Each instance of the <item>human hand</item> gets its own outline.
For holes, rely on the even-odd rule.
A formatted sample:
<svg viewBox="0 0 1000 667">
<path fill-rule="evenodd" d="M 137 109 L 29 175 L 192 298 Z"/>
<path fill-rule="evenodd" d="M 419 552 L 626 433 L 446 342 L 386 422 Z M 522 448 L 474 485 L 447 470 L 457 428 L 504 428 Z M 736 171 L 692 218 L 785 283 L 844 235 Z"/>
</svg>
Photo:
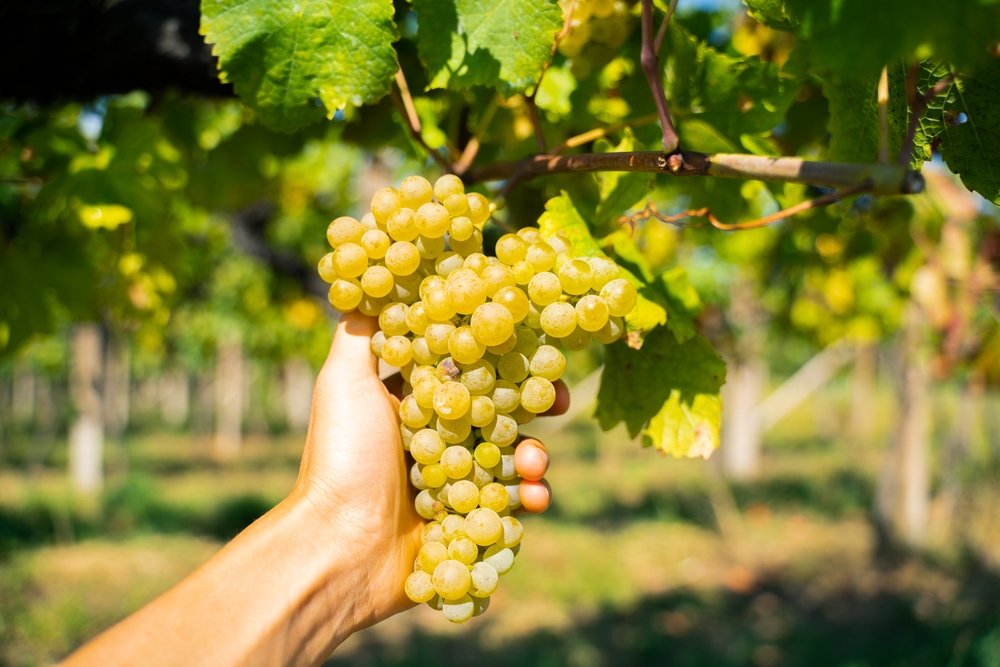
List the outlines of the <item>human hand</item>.
<svg viewBox="0 0 1000 667">
<path fill-rule="evenodd" d="M 403 585 L 418 551 L 423 523 L 413 506 L 414 492 L 409 485 L 407 463 L 399 430 L 398 397 L 379 379 L 377 361 L 370 348 L 371 335 L 377 330 L 377 320 L 352 312 L 341 317 L 328 358 L 316 380 L 309 431 L 294 496 L 310 501 L 341 548 L 350 551 L 362 589 L 357 592 L 368 603 L 359 612 L 359 625 L 369 625 L 412 605 L 403 592 Z M 522 439 L 515 452 L 515 467 L 522 477 L 521 490 L 522 506 L 528 511 L 541 512 L 549 505 L 550 492 L 542 478 L 548 465 L 548 454 L 538 440 Z M 547 414 L 560 414 L 568 408 L 568 392 L 562 382 L 558 382 L 556 403 Z M 387 382 L 398 391 L 400 383 Z"/>
</svg>

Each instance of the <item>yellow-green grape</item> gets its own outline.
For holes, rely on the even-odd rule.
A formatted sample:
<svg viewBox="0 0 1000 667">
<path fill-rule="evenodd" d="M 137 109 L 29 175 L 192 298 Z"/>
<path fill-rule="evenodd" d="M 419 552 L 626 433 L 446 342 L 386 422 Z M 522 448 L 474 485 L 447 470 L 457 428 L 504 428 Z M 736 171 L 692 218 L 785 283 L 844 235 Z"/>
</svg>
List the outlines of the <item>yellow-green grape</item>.
<svg viewBox="0 0 1000 667">
<path fill-rule="evenodd" d="M 332 306 L 338 310 L 343 312 L 347 312 L 353 310 L 358 307 L 364 295 L 360 282 L 354 279 L 350 279 L 338 278 L 332 283 L 328 292 L 328 299 Z"/>
<path fill-rule="evenodd" d="M 318 272 L 322 280 L 328 283 L 332 283 L 338 278 L 333 263 L 333 253 L 329 252 L 322 257 L 318 264 Z"/>
<path fill-rule="evenodd" d="M 401 335 L 388 337 L 382 348 L 382 359 L 391 366 L 401 368 L 410 362 L 412 358 L 411 343 L 409 339 Z"/>
<path fill-rule="evenodd" d="M 430 521 L 422 529 L 421 543 L 439 542 L 444 544 L 444 538 L 440 521 Z"/>
<path fill-rule="evenodd" d="M 445 538 L 445 542 L 449 542 L 457 537 L 465 535 L 465 517 L 458 515 L 450 514 L 441 521 L 442 532 Z"/>
<path fill-rule="evenodd" d="M 475 227 L 471 219 L 465 216 L 458 216 L 451 219 L 449 230 L 449 239 L 456 241 L 465 241 L 472 237 Z"/>
<path fill-rule="evenodd" d="M 479 252 L 468 255 L 464 260 L 464 267 L 473 271 L 478 275 L 481 275 L 482 271 L 489 265 L 489 258 Z"/>
<path fill-rule="evenodd" d="M 456 511 L 464 514 L 475 510 L 479 502 L 480 491 L 473 482 L 465 480 L 458 480 L 452 484 L 448 492 L 448 504 Z M 467 515 L 466 528 L 467 535 L 470 527 Z"/>
<path fill-rule="evenodd" d="M 592 289 L 599 290 L 610 281 L 619 278 L 620 274 L 620 268 L 615 262 L 605 257 L 598 256 L 594 256 L 587 259 L 592 271 Z"/>
<path fill-rule="evenodd" d="M 420 516 L 426 519 L 435 519 L 445 510 L 444 505 L 431 494 L 429 489 L 419 491 L 414 502 L 415 509 Z"/>
<path fill-rule="evenodd" d="M 461 370 L 460 382 L 466 387 L 472 396 L 479 396 L 488 394 L 492 389 L 495 383 L 496 377 L 496 371 L 492 364 L 484 359 L 480 359 L 470 364 L 464 364 Z"/>
<path fill-rule="evenodd" d="M 502 379 L 520 384 L 529 374 L 529 362 L 527 357 L 516 350 L 512 350 L 501 357 L 498 362 L 497 367 L 497 371 Z"/>
<path fill-rule="evenodd" d="M 534 329 L 526 326 L 518 326 L 515 329 L 516 342 L 512 349 L 516 349 L 519 352 L 530 358 L 538 348 L 540 344 L 539 335 Z"/>
<path fill-rule="evenodd" d="M 483 555 L 482 562 L 491 565 L 501 575 L 506 574 L 514 566 L 515 555 L 512 549 L 508 547 L 504 547 L 498 544 L 494 544 L 491 546 L 487 547 Z"/>
<path fill-rule="evenodd" d="M 541 235 L 540 230 L 536 227 L 527 226 L 529 227 L 524 227 L 517 230 L 517 235 L 521 237 L 526 243 L 531 244 L 541 240 Z"/>
<path fill-rule="evenodd" d="M 402 205 L 414 210 L 420 206 L 431 201 L 433 193 L 433 189 L 431 183 L 423 177 L 418 175 L 415 175 L 404 178 L 399 187 L 399 193 Z"/>
<path fill-rule="evenodd" d="M 618 278 L 609 282 L 602 287 L 600 291 L 600 296 L 606 303 L 608 307 L 610 315 L 620 317 L 626 316 L 635 307 L 637 300 L 637 292 L 634 286 L 627 280 L 623 278 Z"/>
<path fill-rule="evenodd" d="M 454 271 L 447 278 L 447 291 L 449 298 L 457 313 L 464 314 L 472 314 L 479 306 L 485 302 L 487 294 L 487 286 L 483 280 L 470 269 L 461 268 Z"/>
<path fill-rule="evenodd" d="M 397 241 L 390 246 L 385 255 L 384 262 L 387 268 L 394 274 L 398 276 L 405 276 L 413 273 L 419 266 L 421 258 L 418 250 L 415 245 L 409 242 L 401 241 Z"/>
<path fill-rule="evenodd" d="M 438 417 L 436 426 L 437 431 L 443 441 L 449 444 L 456 444 L 463 443 L 470 436 L 472 426 L 468 413 L 457 419 L 449 419 Z"/>
<path fill-rule="evenodd" d="M 491 471 L 482 467 L 477 463 L 473 462 L 472 480 L 476 485 L 480 489 L 493 481 L 494 479 Z"/>
<path fill-rule="evenodd" d="M 434 393 L 434 411 L 446 419 L 457 419 L 467 413 L 472 400 L 467 387 L 460 382 L 442 382 Z"/>
<path fill-rule="evenodd" d="M 435 287 L 427 290 L 423 297 L 424 309 L 426 314 L 430 320 L 437 322 L 448 322 L 456 313 L 455 307 L 451 300 L 447 287 Z"/>
<path fill-rule="evenodd" d="M 496 381 L 494 388 L 490 395 L 495 410 L 498 415 L 508 413 L 515 409 L 519 403 L 520 399 L 520 393 L 517 385 L 510 381 L 501 379 Z"/>
<path fill-rule="evenodd" d="M 553 382 L 562 377 L 566 367 L 566 361 L 565 357 L 560 350 L 553 346 L 545 344 L 538 347 L 530 357 L 529 368 L 531 375 L 543 378 Z"/>
<path fill-rule="evenodd" d="M 404 589 L 407 596 L 410 600 L 416 603 L 427 602 L 437 594 L 431 579 L 431 575 L 421 569 L 410 574 L 407 578 L 404 585 Z"/>
<path fill-rule="evenodd" d="M 374 297 L 370 295 L 364 294 L 358 307 L 359 311 L 366 315 L 373 316 L 377 316 L 381 311 L 390 301 L 389 296 L 383 297 Z"/>
<path fill-rule="evenodd" d="M 469 416 L 471 425 L 477 428 L 480 428 L 487 425 L 495 418 L 496 412 L 493 402 L 488 396 L 473 396 L 472 398 Z"/>
<path fill-rule="evenodd" d="M 338 276 L 348 278 L 356 278 L 360 276 L 368 266 L 368 257 L 366 252 L 360 245 L 353 243 L 344 243 L 334 251 L 332 261 L 334 269 Z"/>
<path fill-rule="evenodd" d="M 624 334 L 625 328 L 624 323 L 621 317 L 612 316 L 604 326 L 599 330 L 593 333 L 593 338 L 602 344 L 609 344 L 618 340 Z"/>
<path fill-rule="evenodd" d="M 365 231 L 364 226 L 358 221 L 352 217 L 348 216 L 341 216 L 332 221 L 327 229 L 327 240 L 331 247 L 336 248 L 345 243 L 359 243 Z"/>
<path fill-rule="evenodd" d="M 540 315 L 540 324 L 543 331 L 548 335 L 561 338 L 570 334 L 577 326 L 576 310 L 573 306 L 565 302 L 556 302 L 545 306 Z"/>
<path fill-rule="evenodd" d="M 517 436 L 517 424 L 515 420 L 508 416 L 503 414 L 498 414 L 491 423 L 482 428 L 483 437 L 488 440 L 493 442 L 499 446 L 505 446 L 513 443 Z"/>
<path fill-rule="evenodd" d="M 380 330 L 374 333 L 371 340 L 371 350 L 377 357 L 381 358 L 381 349 L 386 339 L 385 333 Z"/>
<path fill-rule="evenodd" d="M 386 252 L 392 243 L 392 239 L 384 232 L 378 229 L 365 230 L 358 243 L 365 251 L 370 259 L 376 260 L 384 258 Z"/>
<path fill-rule="evenodd" d="M 371 211 L 377 223 L 384 225 L 392 214 L 400 208 L 401 204 L 401 200 L 398 192 L 392 188 L 382 188 L 374 194 L 371 204 Z"/>
<path fill-rule="evenodd" d="M 515 279 L 517 285 L 522 286 L 526 286 L 535 273 L 535 269 L 530 263 L 525 260 L 522 260 L 511 266 L 511 271 Z"/>
<path fill-rule="evenodd" d="M 432 575 L 432 582 L 437 593 L 445 600 L 456 600 L 467 594 L 471 584 L 471 579 L 468 567 L 459 561 L 449 559 L 443 561 L 436 566 Z"/>
<path fill-rule="evenodd" d="M 482 271 L 480 275 L 486 286 L 486 294 L 491 298 L 495 295 L 497 291 L 504 287 L 515 287 L 517 283 L 513 273 L 510 268 L 498 262 L 499 263 L 487 265 Z"/>
<path fill-rule="evenodd" d="M 456 194 L 464 194 L 464 185 L 459 177 L 452 174 L 445 174 L 436 180 L 433 187 L 433 194 L 438 201 L 445 201 L 449 195 Z"/>
<path fill-rule="evenodd" d="M 475 462 L 485 468 L 492 468 L 500 462 L 500 448 L 495 444 L 489 441 L 485 441 L 477 445 L 474 454 Z"/>
<path fill-rule="evenodd" d="M 591 288 L 592 280 L 592 271 L 589 264 L 585 260 L 579 259 L 573 259 L 562 264 L 556 271 L 563 289 L 567 293 L 573 295 L 581 295 L 586 293 Z"/>
<path fill-rule="evenodd" d="M 470 322 L 471 329 L 476 339 L 484 346 L 501 344 L 509 338 L 514 330 L 514 318 L 506 307 L 498 303 L 490 302 L 478 306 L 473 313 Z"/>
<path fill-rule="evenodd" d="M 428 424 L 433 414 L 432 410 L 420 406 L 412 394 L 404 397 L 400 404 L 398 412 L 401 422 L 412 429 L 417 429 L 422 428 Z"/>
<path fill-rule="evenodd" d="M 384 225 L 380 226 L 375 219 L 373 214 L 369 211 L 364 214 L 359 221 L 365 230 L 376 229 L 381 229 L 383 230 Z"/>
<path fill-rule="evenodd" d="M 471 221 L 475 226 L 480 227 L 490 218 L 490 205 L 486 197 L 479 193 L 467 193 L 468 212 L 467 215 Z"/>
<path fill-rule="evenodd" d="M 523 322 L 526 326 L 539 331 L 541 327 L 540 319 L 541 309 L 532 303 L 529 309 L 528 313 Z"/>
<path fill-rule="evenodd" d="M 427 465 L 439 462 L 441 456 L 445 449 L 445 444 L 436 430 L 426 429 L 422 429 L 413 434 L 410 443 L 410 452 L 416 462 Z"/>
<path fill-rule="evenodd" d="M 418 552 L 417 561 L 421 570 L 427 573 L 433 573 L 437 566 L 449 558 L 447 547 L 443 544 L 439 542 L 430 542 L 422 545 Z"/>
<path fill-rule="evenodd" d="M 514 348 L 517 341 L 516 333 L 514 333 L 501 344 L 493 346 L 487 346 L 487 352 L 497 357 L 501 356 Z"/>
<path fill-rule="evenodd" d="M 473 455 L 469 450 L 460 445 L 453 445 L 446 448 L 442 454 L 440 464 L 445 473 L 449 478 L 456 479 L 462 479 L 471 472 L 473 463 Z"/>
<path fill-rule="evenodd" d="M 443 277 L 435 275 L 430 275 L 423 278 L 420 283 L 419 292 L 420 299 L 426 298 L 426 293 L 434 289 L 442 289 L 446 287 L 446 281 Z"/>
<path fill-rule="evenodd" d="M 437 275 L 443 276 L 447 277 L 452 272 L 463 267 L 464 259 L 456 253 L 452 252 L 445 252 L 436 259 L 434 265 L 434 269 Z"/>
<path fill-rule="evenodd" d="M 536 414 L 526 409 L 523 404 L 514 409 L 509 415 L 512 418 L 520 425 L 526 424 L 534 420 Z"/>
<path fill-rule="evenodd" d="M 448 354 L 449 350 L 449 340 L 456 328 L 453 324 L 446 322 L 436 322 L 428 325 L 425 329 L 424 336 L 431 351 L 437 354 Z"/>
<path fill-rule="evenodd" d="M 470 326 L 461 326 L 454 330 L 448 340 L 448 351 L 456 363 L 472 363 L 482 358 L 485 351 L 485 347 L 478 339 Z"/>
<path fill-rule="evenodd" d="M 396 241 L 412 241 L 418 237 L 419 231 L 416 225 L 414 217 L 414 211 L 409 208 L 402 208 L 393 213 L 388 219 L 386 223 L 386 231 L 389 236 Z"/>
<path fill-rule="evenodd" d="M 414 243 L 420 255 L 423 260 L 436 260 L 445 250 L 446 242 L 443 237 L 428 237 L 420 235 Z M 428 269 L 433 269 L 433 262 L 428 262 Z"/>
<path fill-rule="evenodd" d="M 494 295 L 492 302 L 500 304 L 506 308 L 510 313 L 515 323 L 520 323 L 527 315 L 530 306 L 529 299 L 522 289 L 510 286 L 499 289 Z"/>
<path fill-rule="evenodd" d="M 411 340 L 411 352 L 414 363 L 422 365 L 429 365 L 437 363 L 439 356 L 430 351 L 425 338 L 421 337 L 416 337 Z"/>
<path fill-rule="evenodd" d="M 575 307 L 577 318 L 577 323 L 581 329 L 590 332 L 595 332 L 602 328 L 609 319 L 609 309 L 607 304 L 599 295 L 589 294 L 580 298 Z"/>
<path fill-rule="evenodd" d="M 451 622 L 456 623 L 462 623 L 467 621 L 475 615 L 477 607 L 475 603 L 475 599 L 468 595 L 465 595 L 460 598 L 455 600 L 447 600 L 443 601 L 441 610 L 444 617 Z"/>
<path fill-rule="evenodd" d="M 552 382 L 542 377 L 533 376 L 524 381 L 521 385 L 521 405 L 530 412 L 537 414 L 542 413 L 551 408 L 555 401 L 556 393 Z"/>
<path fill-rule="evenodd" d="M 520 544 L 523 536 L 523 526 L 517 518 L 512 516 L 504 516 L 500 518 L 503 529 L 503 536 L 499 542 L 503 547 L 512 548 Z"/>
<path fill-rule="evenodd" d="M 478 545 L 486 547 L 494 544 L 503 536 L 503 528 L 498 513 L 494 510 L 483 508 L 477 508 L 469 511 L 465 518 L 464 531 L 469 538 Z"/>
<path fill-rule="evenodd" d="M 577 325 L 570 333 L 564 336 L 559 339 L 560 344 L 565 348 L 569 350 L 582 350 L 589 344 L 592 338 L 591 334 Z"/>
<path fill-rule="evenodd" d="M 498 513 L 505 511 L 508 507 L 509 503 L 509 498 L 506 489 L 503 485 L 492 482 L 480 488 L 479 503 L 481 507 L 492 510 Z"/>
<path fill-rule="evenodd" d="M 459 536 L 451 541 L 448 545 L 448 554 L 449 558 L 456 560 L 471 567 L 478 557 L 479 553 L 478 545 L 467 537 Z"/>
<path fill-rule="evenodd" d="M 525 258 L 532 266 L 536 272 L 550 271 L 555 265 L 556 254 L 551 245 L 543 241 L 537 241 L 530 244 L 527 249 Z"/>
<path fill-rule="evenodd" d="M 527 244 L 517 234 L 509 233 L 500 237 L 496 243 L 495 250 L 496 257 L 501 261 L 509 265 L 513 265 L 518 262 L 524 260 L 527 252 Z"/>
<path fill-rule="evenodd" d="M 393 289 L 395 282 L 392 274 L 386 267 L 379 265 L 367 267 L 361 276 L 360 283 L 362 288 L 365 293 L 373 297 L 383 297 L 389 294 Z"/>
<path fill-rule="evenodd" d="M 406 316 L 408 309 L 406 305 L 397 302 L 389 304 L 383 308 L 379 315 L 379 328 L 388 336 L 405 336 L 410 330 L 406 320 Z"/>
<path fill-rule="evenodd" d="M 430 323 L 430 321 L 426 314 L 423 303 L 424 302 L 418 301 L 410 305 L 407 310 L 405 318 L 406 324 L 410 331 L 419 336 L 423 336 Z"/>
<path fill-rule="evenodd" d="M 476 597 L 484 598 L 492 594 L 496 590 L 499 580 L 499 575 L 495 568 L 491 565 L 483 562 L 478 562 L 473 565 L 470 573 L 471 583 L 472 584 L 470 594 Z"/>
<path fill-rule="evenodd" d="M 462 193 L 454 193 L 446 197 L 442 202 L 449 215 L 453 217 L 463 215 L 468 212 L 469 207 L 467 197 Z"/>
<path fill-rule="evenodd" d="M 447 475 L 440 464 L 423 465 L 419 468 L 422 478 L 426 486 L 433 489 L 441 487 L 447 480 Z M 425 538 L 424 541 L 432 541 Z"/>
<path fill-rule="evenodd" d="M 395 284 L 392 292 L 389 296 L 396 300 L 410 305 L 419 299 L 418 292 L 420 281 L 420 276 L 416 273 L 394 277 Z"/>
<path fill-rule="evenodd" d="M 563 293 L 563 288 L 559 278 L 553 273 L 545 271 L 534 274 L 528 284 L 528 295 L 532 302 L 542 307 L 547 306 L 559 300 Z"/>
<path fill-rule="evenodd" d="M 483 243 L 482 232 L 477 226 L 467 240 L 451 239 L 451 249 L 464 257 L 482 251 Z"/>
</svg>

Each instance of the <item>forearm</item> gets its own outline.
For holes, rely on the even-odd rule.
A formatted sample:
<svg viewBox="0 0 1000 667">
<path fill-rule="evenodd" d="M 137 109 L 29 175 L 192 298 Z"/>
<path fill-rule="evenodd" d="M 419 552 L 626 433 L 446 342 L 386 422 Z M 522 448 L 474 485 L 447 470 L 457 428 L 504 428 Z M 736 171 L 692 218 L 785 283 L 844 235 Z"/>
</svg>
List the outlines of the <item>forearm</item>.
<svg viewBox="0 0 1000 667">
<path fill-rule="evenodd" d="M 347 636 L 370 621 L 368 611 L 358 607 L 366 604 L 365 585 L 348 545 L 336 543 L 329 525 L 337 523 L 334 518 L 318 517 L 315 508 L 306 501 L 288 499 L 253 524 L 193 574 L 135 614 L 103 633 L 68 659 L 66 666 L 130 664 L 157 665 L 310 665 L 320 663 Z"/>
</svg>

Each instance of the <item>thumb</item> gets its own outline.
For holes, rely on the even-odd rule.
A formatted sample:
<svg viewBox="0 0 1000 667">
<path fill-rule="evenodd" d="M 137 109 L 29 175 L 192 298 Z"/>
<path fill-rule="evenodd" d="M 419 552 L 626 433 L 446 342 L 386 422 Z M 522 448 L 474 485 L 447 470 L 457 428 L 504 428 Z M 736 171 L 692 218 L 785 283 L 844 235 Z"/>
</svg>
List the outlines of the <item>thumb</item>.
<svg viewBox="0 0 1000 667">
<path fill-rule="evenodd" d="M 335 370 L 338 375 L 349 373 L 356 374 L 360 377 L 368 375 L 377 377 L 378 362 L 371 349 L 371 337 L 377 331 L 378 323 L 375 318 L 354 311 L 341 315 L 338 323 L 325 366 Z"/>
</svg>

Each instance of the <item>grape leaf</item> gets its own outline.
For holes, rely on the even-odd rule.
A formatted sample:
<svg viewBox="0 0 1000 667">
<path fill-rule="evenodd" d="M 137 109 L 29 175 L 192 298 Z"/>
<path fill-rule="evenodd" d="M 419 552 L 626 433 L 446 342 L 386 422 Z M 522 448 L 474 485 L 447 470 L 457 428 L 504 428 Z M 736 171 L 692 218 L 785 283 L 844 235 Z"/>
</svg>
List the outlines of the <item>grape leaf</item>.
<svg viewBox="0 0 1000 667">
<path fill-rule="evenodd" d="M 642 434 L 644 444 L 675 456 L 706 456 L 718 446 L 721 415 L 720 389 L 725 380 L 725 364 L 704 337 L 696 336 L 681 344 L 663 327 L 658 327 L 647 336 L 642 349 L 637 351 L 619 342 L 607 348 L 596 413 L 600 426 L 606 430 L 623 421 L 632 437 Z"/>
<path fill-rule="evenodd" d="M 829 102 L 828 128 L 830 135 L 829 159 L 836 161 L 866 163 L 874 162 L 878 158 L 879 128 L 877 88 L 880 75 L 880 71 L 867 76 L 853 78 L 834 73 L 824 76 L 822 82 L 823 91 Z M 905 72 L 899 67 L 890 68 L 889 84 L 888 145 L 890 157 L 894 159 L 899 152 L 906 129 L 908 111 L 905 90 Z"/>
<path fill-rule="evenodd" d="M 474 86 L 497 87 L 505 95 L 523 92 L 535 83 L 551 56 L 555 35 L 562 28 L 562 13 L 555 0 L 414 0 L 413 6 L 418 16 L 417 46 L 420 57 L 428 71 L 429 88 L 466 88 Z"/>
<path fill-rule="evenodd" d="M 297 0 L 293 2 L 278 0 L 203 0 L 201 30 L 219 58 L 220 78 L 232 83 L 238 95 L 259 114 L 262 121 L 273 128 L 289 131 L 305 126 L 348 106 L 359 106 L 379 99 L 388 92 L 391 80 L 398 67 L 392 44 L 397 37 L 392 0 Z"/>
<path fill-rule="evenodd" d="M 995 104 L 1000 94 L 1000 60 L 963 77 L 957 92 L 957 107 L 966 117 L 966 121 L 954 127 L 945 127 L 941 135 L 941 154 L 951 170 L 959 174 L 964 184 L 996 204 L 1000 204 L 1000 111 Z"/>
<path fill-rule="evenodd" d="M 867 0 L 743 0 L 751 16 L 773 28 L 791 31 L 798 35 L 817 69 L 855 76 L 876 73 L 887 63 L 897 60 L 914 60 L 929 53 L 958 65 L 976 64 L 988 58 L 988 45 L 996 41 L 996 28 L 1000 23 L 1000 5 L 993 0 L 963 0 L 959 2 L 941 2 L 937 0 L 884 0 L 874 3 Z"/>
</svg>

